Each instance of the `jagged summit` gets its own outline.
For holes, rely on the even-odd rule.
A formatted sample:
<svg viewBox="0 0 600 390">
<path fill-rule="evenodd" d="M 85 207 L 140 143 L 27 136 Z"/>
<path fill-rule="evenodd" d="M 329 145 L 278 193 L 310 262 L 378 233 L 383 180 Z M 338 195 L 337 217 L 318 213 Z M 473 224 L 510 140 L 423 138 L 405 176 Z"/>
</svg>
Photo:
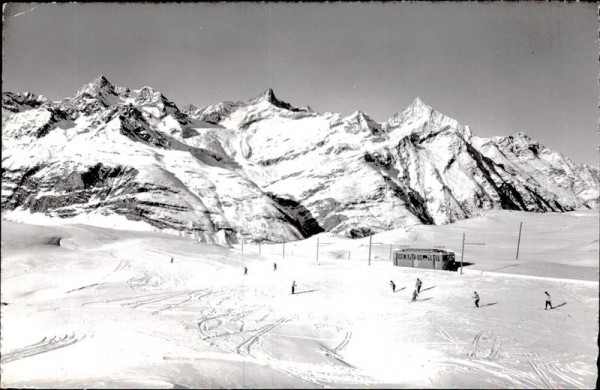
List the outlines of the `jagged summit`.
<svg viewBox="0 0 600 390">
<path fill-rule="evenodd" d="M 272 88 L 269 88 L 256 97 L 250 100 L 248 104 L 252 105 L 257 104 L 264 102 L 268 102 L 274 106 L 291 111 L 305 111 L 305 109 L 295 107 L 288 103 L 277 98 Z"/>
<path fill-rule="evenodd" d="M 26 110 L 33 108 L 39 107 L 43 104 L 48 103 L 47 98 L 42 95 L 37 95 L 30 92 L 19 93 L 5 92 L 2 95 L 2 106 L 3 108 L 13 112 L 18 112 Z"/>
<path fill-rule="evenodd" d="M 360 110 L 358 110 L 354 112 L 349 116 L 348 115 L 348 119 L 356 121 L 364 121 L 370 123 L 375 122 L 369 115 L 364 112 Z"/>
<path fill-rule="evenodd" d="M 3 93 L 3 181 L 2 208 L 64 218 L 98 214 L 118 216 L 149 225 L 160 230 L 186 232 L 203 241 L 233 243 L 242 229 L 247 239 L 274 241 L 296 240 L 324 230 L 353 237 L 412 224 L 443 224 L 477 215 L 481 210 L 504 209 L 535 211 L 563 211 L 598 205 L 599 170 L 575 164 L 519 132 L 513 136 L 489 138 L 472 137 L 469 127 L 437 111 L 418 98 L 383 124 L 374 121 L 361 110 L 345 117 L 335 113 L 317 113 L 282 102 L 270 87 L 254 99 L 243 102 L 226 101 L 205 107 L 187 106 L 183 111 L 151 87 L 129 90 L 114 85 L 102 74 L 82 88 L 79 95 L 59 102 L 47 102 L 35 95 Z M 242 200 L 251 205 L 242 216 L 239 206 Z"/>
<path fill-rule="evenodd" d="M 109 80 L 105 76 L 101 74 L 102 75 L 98 75 L 93 81 L 93 83 L 97 83 L 103 85 L 111 84 L 112 85 Z"/>
<path fill-rule="evenodd" d="M 253 98 L 249 100 L 249 104 L 256 104 L 265 101 L 275 105 L 277 105 L 282 102 L 281 101 L 277 99 L 272 88 L 268 88 L 263 92 L 254 98 Z"/>
<path fill-rule="evenodd" d="M 347 131 L 354 134 L 367 131 L 373 134 L 379 134 L 382 130 L 381 125 L 377 123 L 363 111 L 358 110 L 353 113 L 344 119 L 350 126 Z"/>
<path fill-rule="evenodd" d="M 114 87 L 104 75 L 100 75 L 90 82 L 82 86 L 78 91 L 76 96 L 80 96 L 84 94 L 88 94 L 94 96 L 98 94 L 102 91 L 112 92 L 114 91 Z"/>
<path fill-rule="evenodd" d="M 268 88 L 262 95 L 264 99 L 264 100 L 274 103 L 278 102 L 277 98 L 275 96 L 274 92 L 272 88 Z"/>
<path fill-rule="evenodd" d="M 419 97 L 416 97 L 409 106 L 389 118 L 383 125 L 384 131 L 392 131 L 399 129 L 402 134 L 416 134 L 420 137 L 429 137 L 441 132 L 451 132 L 465 139 L 470 140 L 473 135 L 469 127 L 464 125 L 455 119 L 448 116 L 438 111 L 422 101 Z"/>
</svg>

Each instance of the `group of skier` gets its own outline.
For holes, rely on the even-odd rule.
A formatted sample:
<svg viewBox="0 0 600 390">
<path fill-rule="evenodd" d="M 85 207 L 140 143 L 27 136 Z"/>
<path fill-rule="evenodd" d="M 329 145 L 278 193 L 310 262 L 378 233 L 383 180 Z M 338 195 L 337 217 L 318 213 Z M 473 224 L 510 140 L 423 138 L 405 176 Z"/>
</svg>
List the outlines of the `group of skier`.
<svg viewBox="0 0 600 390">
<path fill-rule="evenodd" d="M 294 294 L 296 286 L 297 286 L 295 281 L 293 281 L 291 288 L 291 294 Z M 273 271 L 277 271 L 277 263 L 274 262 L 273 265 Z M 245 265 L 244 267 L 244 275 L 247 275 L 248 273 L 248 269 Z"/>
<path fill-rule="evenodd" d="M 411 302 L 415 302 L 418 298 L 421 290 L 422 285 L 422 281 L 418 278 L 417 278 L 414 291 L 413 289 Z M 545 311 L 550 307 L 550 309 L 554 309 L 551 302 L 551 297 L 549 293 L 545 291 L 546 298 L 545 305 Z M 474 290 L 474 294 L 472 297 L 474 300 L 475 307 L 479 309 L 479 304 L 480 298 L 478 293 Z M 390 279 L 390 285 L 392 289 L 392 292 L 396 293 L 396 284 Z M 295 293 L 296 283 L 294 280 L 291 287 L 291 293 L 294 294 Z M 273 271 L 277 271 L 277 263 L 273 262 Z M 244 275 L 248 275 L 248 268 L 244 265 Z M 171 257 L 170 261 L 172 265 L 175 258 Z"/>
<path fill-rule="evenodd" d="M 417 299 L 420 293 L 422 285 L 422 281 L 418 277 L 417 279 L 414 291 L 413 290 L 412 298 L 411 302 L 415 302 Z M 390 279 L 390 286 L 392 287 L 392 291 L 395 292 L 396 290 L 396 286 L 392 279 L 391 281 Z"/>
<path fill-rule="evenodd" d="M 418 278 L 417 278 L 414 291 L 413 289 L 411 302 L 415 302 L 419 296 L 421 289 L 422 285 L 422 281 Z M 545 290 L 546 299 L 545 306 L 545 310 L 547 310 L 549 306 L 551 310 L 555 308 L 552 306 L 550 294 Z M 479 304 L 480 298 L 478 293 L 474 290 L 474 294 L 472 297 L 474 300 L 475 307 L 479 309 Z M 396 284 L 390 279 L 390 285 L 392 288 L 392 292 L 396 293 Z"/>
<path fill-rule="evenodd" d="M 244 267 L 244 275 L 247 275 L 248 273 L 248 269 L 245 265 Z M 273 263 L 273 271 L 276 271 L 277 269 L 277 263 Z"/>
<path fill-rule="evenodd" d="M 411 302 L 417 301 L 421 291 L 423 281 L 418 277 L 415 284 L 415 289 L 413 290 Z M 545 305 L 545 311 L 550 307 L 550 309 L 554 309 L 551 302 L 551 298 L 549 292 L 545 291 L 546 298 Z M 475 308 L 479 308 L 479 304 L 480 298 L 478 293 L 475 290 L 472 297 L 474 300 Z M 392 292 L 396 293 L 396 284 L 390 279 L 390 285 L 392 289 Z M 295 294 L 296 283 L 294 280 L 291 287 L 291 294 Z M 244 275 L 248 275 L 248 268 L 244 265 Z M 273 263 L 273 271 L 277 271 L 277 263 Z M 171 263 L 173 263 L 173 258 L 171 258 Z"/>
</svg>

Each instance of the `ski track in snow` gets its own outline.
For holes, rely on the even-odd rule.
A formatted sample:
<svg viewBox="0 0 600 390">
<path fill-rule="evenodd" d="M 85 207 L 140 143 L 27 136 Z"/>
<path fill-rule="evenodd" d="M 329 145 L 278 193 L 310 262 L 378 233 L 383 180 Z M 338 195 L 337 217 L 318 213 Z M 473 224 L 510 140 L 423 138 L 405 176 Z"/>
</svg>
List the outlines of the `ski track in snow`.
<svg viewBox="0 0 600 390">
<path fill-rule="evenodd" d="M 79 291 L 89 288 L 98 286 L 106 284 L 108 282 L 105 282 L 101 283 L 96 283 L 84 286 L 70 290 L 66 292 L 67 294 L 72 292 Z"/>
<path fill-rule="evenodd" d="M 280 325 L 287 321 L 287 319 L 279 319 L 273 323 L 264 326 L 259 329 L 251 336 L 243 342 L 236 347 L 236 352 L 243 356 L 248 356 L 255 357 L 252 352 L 252 348 L 254 344 L 258 342 L 261 338 L 276 328 Z"/>
<path fill-rule="evenodd" d="M 126 260 L 121 260 L 119 264 L 118 263 L 117 267 L 112 271 L 115 272 L 129 268 L 130 268 L 130 262 Z"/>
<path fill-rule="evenodd" d="M 40 341 L 31 345 L 11 351 L 2 354 L 0 358 L 1 363 L 4 364 L 17 360 L 41 354 L 62 348 L 67 347 L 84 339 L 87 335 L 80 336 L 76 336 L 75 333 L 61 337 L 55 336 L 49 339 L 45 337 Z"/>
<path fill-rule="evenodd" d="M 483 277 L 468 274 L 459 280 L 454 274 L 424 272 L 439 287 L 430 291 L 436 299 L 419 306 L 409 305 L 403 294 L 373 293 L 372 280 L 362 285 L 366 270 L 358 269 L 348 284 L 337 278 L 339 269 L 324 270 L 320 281 L 311 286 L 304 282 L 302 287 L 315 293 L 288 298 L 287 281 L 291 274 L 297 280 L 315 271 L 299 261 L 284 262 L 277 273 L 271 272 L 271 259 L 264 261 L 252 259 L 250 276 L 243 279 L 237 269 L 236 251 L 229 254 L 176 251 L 151 248 L 147 240 L 111 250 L 108 272 L 111 281 L 107 283 L 107 268 L 98 269 L 96 284 L 86 276 L 87 284 L 61 293 L 78 308 L 86 307 L 84 315 L 115 310 L 122 319 L 149 319 L 152 325 L 135 324 L 129 329 L 177 346 L 179 357 L 159 351 L 168 369 L 175 369 L 178 360 L 210 359 L 212 364 L 219 360 L 241 363 L 248 362 L 280 372 L 305 384 L 312 384 L 320 387 L 369 385 L 403 383 L 403 373 L 390 380 L 379 378 L 357 359 L 357 345 L 377 338 L 377 330 L 362 332 L 354 326 L 362 321 L 381 325 L 399 318 L 397 333 L 381 333 L 390 338 L 390 343 L 408 331 L 417 339 L 401 341 L 433 353 L 419 377 L 408 375 L 405 383 L 436 387 L 459 387 L 476 383 L 479 387 L 564 388 L 587 388 L 596 373 L 584 354 L 573 356 L 564 353 L 560 344 L 546 347 L 533 346 L 523 347 L 534 333 L 520 332 L 521 325 L 544 328 L 539 331 L 555 340 L 577 321 L 583 321 L 598 302 L 588 284 L 570 283 L 554 280 L 513 278 L 488 274 Z M 493 292 L 512 299 L 553 286 L 571 303 L 557 311 L 524 310 L 529 304 L 507 310 L 508 305 L 502 304 L 478 310 L 472 309 L 468 292 L 462 297 L 453 295 L 457 284 L 469 292 L 491 283 L 502 283 L 501 291 L 483 290 L 487 298 L 504 302 L 501 298 L 492 297 Z M 73 345 L 87 337 L 72 334 L 44 339 L 28 346 L 3 353 L 1 359 L 3 364 Z M 354 313 L 351 307 L 336 311 L 340 296 L 356 305 L 359 296 L 347 287 L 355 288 L 379 306 L 363 314 Z M 385 286 L 392 271 L 404 285 L 416 275 L 414 270 L 391 269 L 376 275 Z M 298 361 L 289 358 L 281 349 L 291 345 L 304 353 Z M 319 309 L 318 302 L 325 297 L 335 303 L 328 309 Z M 451 310 L 444 310 L 449 299 L 460 302 Z M 10 316 L 14 307 L 12 303 L 1 314 Z M 124 260 L 125 250 L 131 250 L 134 255 Z M 521 310 L 518 315 L 503 317 L 514 310 Z M 203 278 L 186 280 L 190 273 Z M 177 257 L 174 265 L 168 264 L 169 257 Z M 68 287 L 81 285 L 70 279 Z M 203 276 L 214 269 L 224 271 Z M 104 263 L 106 257 L 103 250 L 99 256 Z M 503 327 L 514 327 L 514 331 L 506 332 Z M 60 309 L 60 300 L 51 303 Z M 344 263 L 351 270 L 355 263 Z M 521 289 L 512 296 L 511 289 Z M 360 309 L 370 309 L 370 302 Z M 401 358 L 402 350 L 394 350 Z M 86 293 L 72 294 L 83 289 Z M 298 271 L 307 273 L 296 277 Z"/>
</svg>

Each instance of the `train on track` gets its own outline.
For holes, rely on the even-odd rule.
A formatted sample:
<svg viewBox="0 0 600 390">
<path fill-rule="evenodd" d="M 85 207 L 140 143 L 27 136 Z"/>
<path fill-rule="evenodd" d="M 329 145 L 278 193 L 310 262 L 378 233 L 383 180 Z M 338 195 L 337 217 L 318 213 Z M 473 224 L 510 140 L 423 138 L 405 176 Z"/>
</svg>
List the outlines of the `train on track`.
<svg viewBox="0 0 600 390">
<path fill-rule="evenodd" d="M 455 253 L 444 249 L 436 248 L 400 248 L 402 249 L 395 250 L 392 257 L 394 266 L 431 269 L 438 270 L 443 270 L 456 271 L 457 267 L 455 260 Z"/>
</svg>

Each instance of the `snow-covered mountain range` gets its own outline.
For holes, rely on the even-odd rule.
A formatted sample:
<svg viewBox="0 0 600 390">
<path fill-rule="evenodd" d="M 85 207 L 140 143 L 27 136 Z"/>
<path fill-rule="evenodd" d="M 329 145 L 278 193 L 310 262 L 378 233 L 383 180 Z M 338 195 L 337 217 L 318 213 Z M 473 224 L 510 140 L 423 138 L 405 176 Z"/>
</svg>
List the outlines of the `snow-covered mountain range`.
<svg viewBox="0 0 600 390">
<path fill-rule="evenodd" d="M 112 85 L 103 75 L 80 89 L 73 97 L 54 102 L 30 93 L 2 93 L 2 212 L 10 215 L 27 211 L 63 219 L 87 214 L 91 221 L 116 215 L 172 233 L 189 234 L 204 242 L 235 243 L 242 233 L 247 241 L 289 241 L 326 231 L 357 237 L 414 224 L 444 224 L 476 215 L 482 210 L 507 209 L 537 212 L 572 210 L 584 206 L 597 208 L 600 183 L 599 169 L 576 163 L 520 133 L 505 137 L 481 138 L 473 135 L 468 127 L 432 108 L 419 99 L 381 124 L 359 110 L 347 118 L 335 113 L 317 113 L 307 106 L 298 108 L 278 99 L 271 89 L 246 102 L 224 102 L 201 108 L 190 106 L 181 109 L 161 93 L 149 87 L 133 90 Z"/>
</svg>

